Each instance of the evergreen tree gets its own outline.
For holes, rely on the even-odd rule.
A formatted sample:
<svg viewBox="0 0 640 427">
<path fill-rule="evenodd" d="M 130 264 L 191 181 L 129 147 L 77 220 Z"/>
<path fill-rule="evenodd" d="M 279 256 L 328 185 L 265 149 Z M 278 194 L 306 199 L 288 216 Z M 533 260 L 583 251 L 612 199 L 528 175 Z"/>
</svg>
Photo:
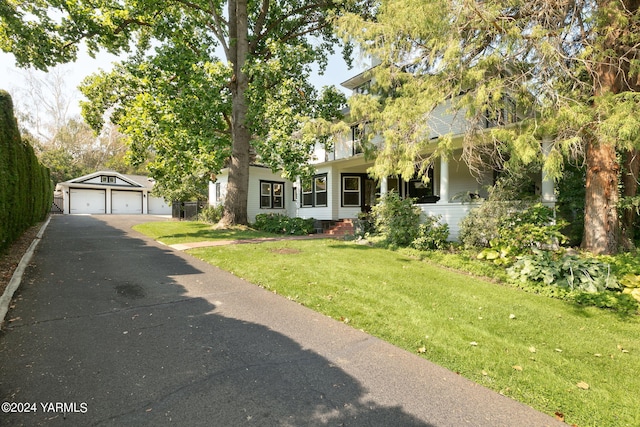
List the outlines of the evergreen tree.
<svg viewBox="0 0 640 427">
<path fill-rule="evenodd" d="M 373 123 L 384 133 L 385 145 L 378 155 L 374 172 L 378 177 L 409 170 L 425 151 L 433 151 L 435 155 L 447 155 L 452 135 L 443 134 L 434 148 L 425 136 L 431 133 L 434 123 L 428 119 L 436 107 L 444 105 L 466 118 L 468 128 L 465 137 L 467 160 L 488 159 L 487 147 L 496 159 L 508 158 L 510 163 L 528 164 L 544 159 L 544 171 L 555 177 L 561 176 L 564 159 L 583 154 L 586 161 L 585 225 L 582 247 L 596 253 L 615 253 L 619 248 L 621 235 L 618 211 L 620 168 L 617 155 L 625 152 L 628 159 L 637 158 L 640 141 L 640 121 L 635 113 L 640 105 L 639 82 L 640 0 L 498 0 L 453 2 L 446 0 L 380 0 L 373 20 L 354 14 L 342 18 L 341 26 L 344 36 L 356 41 L 365 51 L 383 61 L 372 72 L 378 97 L 360 96 L 353 98 L 351 106 L 355 118 Z M 623 182 L 626 197 L 635 198 L 638 178 L 637 165 L 627 166 L 629 181 Z M 497 127 L 490 131 L 484 129 L 488 120 L 509 123 L 507 116 L 514 106 L 519 125 Z M 543 152 L 542 139 L 551 143 L 549 151 Z"/>
</svg>

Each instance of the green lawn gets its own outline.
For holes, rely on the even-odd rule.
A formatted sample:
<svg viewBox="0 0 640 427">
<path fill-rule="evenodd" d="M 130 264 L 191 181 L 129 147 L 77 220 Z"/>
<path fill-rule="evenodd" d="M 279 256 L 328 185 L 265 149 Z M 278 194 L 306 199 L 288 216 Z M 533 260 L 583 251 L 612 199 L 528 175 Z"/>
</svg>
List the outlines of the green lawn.
<svg viewBox="0 0 640 427">
<path fill-rule="evenodd" d="M 637 394 L 640 387 L 640 322 L 638 316 L 624 317 L 600 309 L 580 307 L 566 302 L 528 293 L 439 267 L 429 260 L 422 261 L 391 251 L 332 240 L 292 241 L 195 249 L 190 253 L 250 281 L 433 361 L 470 379 L 549 414 L 564 413 L 566 423 L 582 426 L 640 426 L 640 407 Z"/>
<path fill-rule="evenodd" d="M 259 231 L 247 228 L 241 228 L 218 230 L 214 229 L 214 225 L 201 222 L 189 221 L 163 221 L 159 222 L 151 222 L 137 225 L 132 228 L 165 244 L 169 245 L 192 242 L 210 241 L 217 240 L 229 240 L 250 239 L 264 237 L 274 237 L 274 234 Z"/>
</svg>

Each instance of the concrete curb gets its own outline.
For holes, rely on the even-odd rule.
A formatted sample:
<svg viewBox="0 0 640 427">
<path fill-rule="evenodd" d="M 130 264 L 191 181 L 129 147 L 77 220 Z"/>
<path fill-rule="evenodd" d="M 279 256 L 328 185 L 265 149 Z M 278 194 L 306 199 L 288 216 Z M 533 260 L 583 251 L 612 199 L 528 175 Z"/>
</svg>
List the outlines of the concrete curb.
<svg viewBox="0 0 640 427">
<path fill-rule="evenodd" d="M 0 299 L 0 329 L 4 324 L 4 320 L 9 308 L 9 305 L 14 294 L 21 282 L 23 274 L 33 255 L 35 250 L 43 235 L 46 228 L 50 222 L 51 216 L 48 217 L 44 224 L 43 224 L 35 238 L 21 259 L 8 285 Z"/>
</svg>

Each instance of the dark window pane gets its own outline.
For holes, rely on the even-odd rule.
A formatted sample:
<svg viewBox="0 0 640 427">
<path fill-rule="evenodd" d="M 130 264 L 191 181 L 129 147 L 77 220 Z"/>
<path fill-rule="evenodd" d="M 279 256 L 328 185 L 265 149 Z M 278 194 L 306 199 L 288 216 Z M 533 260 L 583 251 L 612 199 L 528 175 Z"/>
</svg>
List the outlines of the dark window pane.
<svg viewBox="0 0 640 427">
<path fill-rule="evenodd" d="M 360 206 L 360 193 L 358 192 L 345 192 L 343 195 L 343 205 L 346 206 Z"/>
<path fill-rule="evenodd" d="M 344 190 L 349 191 L 359 191 L 360 187 L 360 181 L 359 177 L 345 177 L 343 178 L 344 186 Z"/>
<path fill-rule="evenodd" d="M 304 193 L 302 199 L 302 205 L 305 206 L 312 206 L 313 204 L 313 194 L 311 193 Z"/>
</svg>

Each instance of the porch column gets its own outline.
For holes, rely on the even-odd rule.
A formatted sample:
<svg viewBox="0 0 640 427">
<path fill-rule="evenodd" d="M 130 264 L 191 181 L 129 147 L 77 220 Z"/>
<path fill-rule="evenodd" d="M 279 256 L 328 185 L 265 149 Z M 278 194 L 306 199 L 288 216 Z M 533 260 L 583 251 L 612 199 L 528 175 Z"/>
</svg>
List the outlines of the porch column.
<svg viewBox="0 0 640 427">
<path fill-rule="evenodd" d="M 440 162 L 439 185 L 439 193 L 440 199 L 438 203 L 449 203 L 449 173 L 448 162 L 446 158 L 440 156 Z"/>
<path fill-rule="evenodd" d="M 543 168 L 542 172 L 541 195 L 541 201 L 544 203 L 551 203 L 556 202 L 555 193 L 555 184 L 553 179 L 549 175 Z M 552 147 L 552 141 L 548 138 L 543 138 L 542 143 L 542 149 L 545 160 L 548 156 Z"/>
<path fill-rule="evenodd" d="M 388 181 L 387 177 L 383 177 L 381 180 L 380 185 L 380 197 L 382 197 L 388 193 Z"/>
</svg>

